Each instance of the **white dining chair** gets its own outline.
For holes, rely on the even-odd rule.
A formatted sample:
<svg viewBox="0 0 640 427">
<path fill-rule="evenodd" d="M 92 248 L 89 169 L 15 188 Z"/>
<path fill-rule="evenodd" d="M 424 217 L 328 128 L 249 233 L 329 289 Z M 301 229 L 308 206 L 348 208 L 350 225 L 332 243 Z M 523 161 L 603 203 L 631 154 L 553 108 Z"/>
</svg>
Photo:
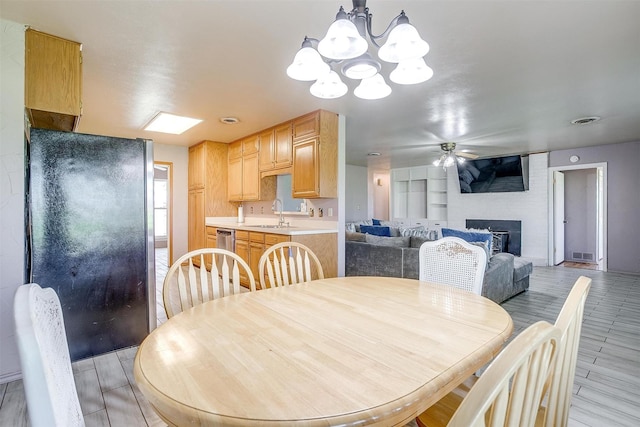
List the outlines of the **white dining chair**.
<svg viewBox="0 0 640 427">
<path fill-rule="evenodd" d="M 42 288 L 34 283 L 20 286 L 16 292 L 14 300 L 14 314 L 19 355 L 30 423 L 34 427 L 73 427 L 85 425 L 75 385 L 61 306 L 56 292 L 50 288 Z"/>
<path fill-rule="evenodd" d="M 535 425 L 539 427 L 565 427 L 568 422 L 568 415 L 577 359 L 577 351 L 579 342 L 585 302 L 591 285 L 591 279 L 581 275 L 577 280 L 564 303 L 555 323 L 562 334 L 555 365 L 546 383 L 542 403 L 539 407 Z M 478 377 L 472 376 L 416 418 L 418 427 L 438 427 L 447 425 L 452 416 L 470 390 L 477 381 Z"/>
<path fill-rule="evenodd" d="M 241 293 L 240 276 L 241 272 L 249 279 L 249 291 L 256 291 L 255 279 L 248 264 L 238 255 L 227 250 L 216 248 L 205 248 L 188 252 L 176 260 L 169 269 L 163 283 L 163 303 L 168 318 L 196 305 L 221 297 Z"/>
<path fill-rule="evenodd" d="M 545 387 L 546 379 L 554 366 L 561 337 L 560 329 L 543 320 L 530 326 L 517 336 L 494 360 L 468 393 L 447 424 L 448 427 L 477 427 L 481 426 L 504 427 L 534 427 L 541 397 Z"/>
<path fill-rule="evenodd" d="M 423 242 L 419 250 L 419 280 L 449 285 L 481 295 L 483 280 L 487 259 L 485 249 L 456 237 L 445 237 L 439 240 Z"/>
<path fill-rule="evenodd" d="M 318 258 L 310 248 L 298 242 L 283 242 L 274 245 L 267 249 L 260 258 L 258 271 L 262 290 L 268 287 L 277 287 L 324 278 L 324 273 L 320 262 Z"/>
</svg>

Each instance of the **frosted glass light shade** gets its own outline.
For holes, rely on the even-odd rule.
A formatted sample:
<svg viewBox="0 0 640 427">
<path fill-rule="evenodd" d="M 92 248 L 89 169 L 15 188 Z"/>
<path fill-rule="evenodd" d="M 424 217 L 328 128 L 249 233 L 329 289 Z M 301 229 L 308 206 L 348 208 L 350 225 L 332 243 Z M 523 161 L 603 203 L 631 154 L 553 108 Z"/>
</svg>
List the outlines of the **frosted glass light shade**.
<svg viewBox="0 0 640 427">
<path fill-rule="evenodd" d="M 359 33 L 355 25 L 346 18 L 338 18 L 330 26 L 325 37 L 318 43 L 318 52 L 325 57 L 338 60 L 354 58 L 364 54 L 368 48 L 368 43 Z"/>
<path fill-rule="evenodd" d="M 433 70 L 428 66 L 426 64 L 423 58 L 413 58 L 415 59 L 410 59 L 399 62 L 395 69 L 390 74 L 390 80 L 398 84 L 417 84 L 429 80 L 433 75 Z"/>
<path fill-rule="evenodd" d="M 303 47 L 297 52 L 291 65 L 287 69 L 287 75 L 294 79 L 302 81 L 311 81 L 316 80 L 321 76 L 328 73 L 330 68 L 329 64 L 325 63 L 319 53 L 313 47 Z"/>
<path fill-rule="evenodd" d="M 398 63 L 404 60 L 422 57 L 428 53 L 429 49 L 428 43 L 422 39 L 415 28 L 407 22 L 397 25 L 390 33 L 385 44 L 380 48 L 378 54 L 379 58 L 387 62 Z"/>
<path fill-rule="evenodd" d="M 310 88 L 310 93 L 318 98 L 331 99 L 340 97 L 347 93 L 348 87 L 341 80 L 339 76 L 335 71 L 331 70 L 331 71 L 317 80 Z"/>
<path fill-rule="evenodd" d="M 356 58 L 352 59 L 346 61 L 342 68 L 342 74 L 349 78 L 358 80 L 374 76 L 376 74 L 380 71 L 381 67 L 380 63 L 373 59 L 369 53 L 366 53 Z"/>
<path fill-rule="evenodd" d="M 354 95 L 362 99 L 367 99 L 371 100 L 384 98 L 390 94 L 392 90 L 390 86 L 389 87 L 380 73 L 373 76 L 362 80 L 359 86 L 354 89 Z"/>
</svg>

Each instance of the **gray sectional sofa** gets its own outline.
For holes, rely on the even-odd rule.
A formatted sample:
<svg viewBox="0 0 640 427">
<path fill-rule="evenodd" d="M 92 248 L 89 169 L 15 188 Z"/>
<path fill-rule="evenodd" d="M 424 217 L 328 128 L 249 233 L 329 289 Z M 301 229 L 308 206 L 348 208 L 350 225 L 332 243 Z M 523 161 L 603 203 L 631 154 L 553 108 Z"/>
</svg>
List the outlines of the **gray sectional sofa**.
<svg viewBox="0 0 640 427">
<path fill-rule="evenodd" d="M 349 240 L 349 235 L 345 243 L 346 249 L 345 272 L 346 276 L 375 276 L 398 277 L 418 279 L 419 275 L 419 260 L 418 255 L 419 247 L 426 239 L 418 237 L 408 237 L 408 246 L 394 246 Z M 532 263 L 508 253 L 497 253 L 490 257 L 484 277 L 482 295 L 498 303 L 502 302 L 528 289 L 529 285 L 529 277 L 532 271 Z M 384 238 L 377 238 L 378 243 L 385 243 Z"/>
</svg>

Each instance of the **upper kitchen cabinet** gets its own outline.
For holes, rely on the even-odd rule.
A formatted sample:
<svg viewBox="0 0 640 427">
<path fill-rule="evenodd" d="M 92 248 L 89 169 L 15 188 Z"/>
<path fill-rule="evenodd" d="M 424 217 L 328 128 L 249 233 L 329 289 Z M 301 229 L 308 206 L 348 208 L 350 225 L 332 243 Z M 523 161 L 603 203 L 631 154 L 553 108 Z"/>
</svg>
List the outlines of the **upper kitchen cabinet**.
<svg viewBox="0 0 640 427">
<path fill-rule="evenodd" d="M 292 197 L 297 198 L 337 198 L 337 165 L 338 127 L 338 114 L 320 110 L 293 120 L 293 155 L 292 178 Z"/>
<path fill-rule="evenodd" d="M 233 201 L 247 201 L 270 200 L 275 198 L 276 187 L 275 176 L 268 177 L 261 179 L 260 174 L 259 157 L 260 151 L 260 135 L 256 134 L 230 144 L 228 162 L 228 200 Z M 242 154 L 238 158 L 238 152 Z"/>
<path fill-rule="evenodd" d="M 32 127 L 66 131 L 76 130 L 82 111 L 82 44 L 47 34 L 28 28 L 25 35 L 25 107 Z"/>
<path fill-rule="evenodd" d="M 283 169 L 290 168 L 292 163 L 292 123 L 288 122 L 265 131 L 260 134 L 260 171 L 262 175 L 284 173 Z"/>
</svg>

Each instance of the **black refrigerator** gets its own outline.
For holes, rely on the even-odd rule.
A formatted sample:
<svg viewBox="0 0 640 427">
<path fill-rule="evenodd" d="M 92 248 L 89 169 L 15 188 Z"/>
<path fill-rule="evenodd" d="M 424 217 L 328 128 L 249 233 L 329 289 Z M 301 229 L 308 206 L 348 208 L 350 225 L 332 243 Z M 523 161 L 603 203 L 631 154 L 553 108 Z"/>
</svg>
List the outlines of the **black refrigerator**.
<svg viewBox="0 0 640 427">
<path fill-rule="evenodd" d="M 151 140 L 118 138 L 32 128 L 27 138 L 26 160 L 26 250 L 25 275 L 26 281 L 53 288 L 60 298 L 72 361 L 139 344 L 155 326 L 155 278 L 153 222 L 153 149 Z"/>
</svg>

